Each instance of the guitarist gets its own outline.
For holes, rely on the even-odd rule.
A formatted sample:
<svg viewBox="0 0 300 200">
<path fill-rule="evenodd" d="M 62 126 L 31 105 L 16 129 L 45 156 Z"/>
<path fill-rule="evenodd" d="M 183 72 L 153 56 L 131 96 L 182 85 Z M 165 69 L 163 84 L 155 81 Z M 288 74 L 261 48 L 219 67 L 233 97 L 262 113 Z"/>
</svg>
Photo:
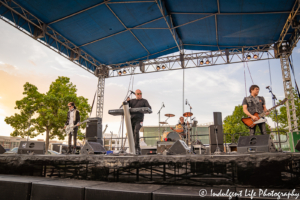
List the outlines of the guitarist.
<svg viewBox="0 0 300 200">
<path fill-rule="evenodd" d="M 66 126 L 70 124 L 76 125 L 74 129 L 73 134 L 74 147 L 73 149 L 75 153 L 77 138 L 77 133 L 80 120 L 80 114 L 78 110 L 76 110 L 76 106 L 75 106 L 74 102 L 69 102 L 68 105 L 69 109 L 67 117 L 67 121 L 66 121 L 64 129 L 66 129 Z M 72 144 L 72 134 L 69 134 L 68 139 L 68 148 L 69 148 L 67 153 L 70 154 L 73 152 L 72 149 L 71 142 Z"/>
<path fill-rule="evenodd" d="M 243 111 L 247 116 L 251 117 L 253 121 L 257 121 L 259 119 L 253 114 L 257 112 L 259 114 L 260 114 L 267 110 L 264 97 L 260 96 L 258 96 L 259 92 L 259 86 L 255 85 L 252 85 L 249 90 L 250 94 L 250 96 L 244 98 L 242 105 L 243 105 Z M 262 134 L 266 134 L 266 126 L 264 121 L 263 123 L 256 124 L 259 126 L 259 127 Z M 256 125 L 252 128 L 249 127 L 251 136 L 255 135 L 255 133 Z M 270 114 L 268 113 L 270 112 L 266 112 L 266 115 Z"/>
</svg>

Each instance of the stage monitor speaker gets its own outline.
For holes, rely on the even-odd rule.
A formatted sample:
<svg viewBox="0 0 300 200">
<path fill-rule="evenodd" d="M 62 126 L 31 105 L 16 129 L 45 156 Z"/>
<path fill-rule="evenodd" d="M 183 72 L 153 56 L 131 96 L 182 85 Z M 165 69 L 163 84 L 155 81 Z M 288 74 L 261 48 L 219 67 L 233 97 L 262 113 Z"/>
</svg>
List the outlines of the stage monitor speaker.
<svg viewBox="0 0 300 200">
<path fill-rule="evenodd" d="M 173 141 L 157 141 L 157 154 L 163 154 L 164 151 L 169 151 L 169 150 L 175 142 Z"/>
<path fill-rule="evenodd" d="M 89 142 L 87 140 L 85 144 L 80 151 L 80 154 L 105 154 L 106 152 L 105 148 L 99 143 L 97 142 Z"/>
<path fill-rule="evenodd" d="M 190 149 L 187 145 L 183 140 L 177 140 L 172 146 L 169 150 L 169 154 L 188 154 L 190 150 Z"/>
<path fill-rule="evenodd" d="M 223 152 L 224 147 L 223 146 L 223 139 L 224 135 L 223 130 L 223 126 L 221 125 L 210 125 L 209 128 L 209 141 L 210 149 L 210 153 L 214 153 L 217 147 L 217 142 L 216 135 L 215 131 L 217 131 L 218 144 L 221 151 Z"/>
<path fill-rule="evenodd" d="M 103 145 L 102 138 L 102 118 L 96 117 L 92 118 L 88 118 L 89 122 L 87 122 L 86 131 L 86 140 L 90 142 L 97 142 Z"/>
<path fill-rule="evenodd" d="M 298 140 L 296 145 L 295 148 L 297 150 L 300 152 L 300 140 Z"/>
<path fill-rule="evenodd" d="M 33 141 L 21 141 L 18 150 L 18 154 L 45 154 L 45 142 Z"/>
<path fill-rule="evenodd" d="M 214 121 L 214 125 L 218 125 L 222 126 L 222 113 L 220 112 L 213 112 Z"/>
<path fill-rule="evenodd" d="M 6 152 L 6 151 L 2 145 L 0 145 L 0 154 L 2 154 Z"/>
<path fill-rule="evenodd" d="M 277 150 L 270 135 L 269 134 L 265 134 L 265 135 L 244 136 L 241 136 L 238 141 L 237 149 L 237 153 L 242 153 L 261 152 L 276 152 Z"/>
</svg>

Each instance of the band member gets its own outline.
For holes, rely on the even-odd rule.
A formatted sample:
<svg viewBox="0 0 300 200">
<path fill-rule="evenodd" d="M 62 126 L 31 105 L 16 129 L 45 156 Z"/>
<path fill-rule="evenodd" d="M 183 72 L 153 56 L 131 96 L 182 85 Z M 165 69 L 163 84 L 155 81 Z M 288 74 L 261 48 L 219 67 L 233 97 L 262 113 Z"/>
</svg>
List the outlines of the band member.
<svg viewBox="0 0 300 200">
<path fill-rule="evenodd" d="M 258 119 L 255 115 L 254 117 L 254 113 L 256 113 L 260 114 L 267 110 L 264 97 L 260 96 L 258 96 L 259 92 L 259 86 L 255 85 L 253 85 L 249 88 L 250 96 L 244 98 L 242 105 L 243 105 L 243 111 L 247 116 L 251 117 L 253 121 L 257 121 Z M 259 127 L 262 134 L 266 134 L 266 127 L 265 123 L 266 122 L 257 124 Z M 249 127 L 250 131 L 250 135 L 255 135 L 256 129 L 256 125 L 252 128 Z M 268 113 L 270 112 L 266 112 L 266 115 L 270 114 Z"/>
<path fill-rule="evenodd" d="M 74 129 L 73 134 L 70 134 L 69 133 L 68 140 L 68 152 L 66 153 L 71 153 L 75 152 L 76 145 L 77 141 L 77 134 L 78 128 L 80 121 L 80 114 L 78 110 L 77 110 L 75 105 L 74 102 L 69 102 L 68 105 L 69 109 L 67 117 L 67 121 L 66 121 L 64 129 L 65 129 L 67 125 L 72 124 L 77 126 Z M 72 135 L 73 135 L 73 140 L 74 144 L 73 151 L 72 150 L 72 144 L 71 146 L 72 140 Z"/>
<path fill-rule="evenodd" d="M 175 126 L 177 127 L 172 128 L 174 127 L 170 127 L 171 130 L 175 130 L 176 128 L 176 132 L 178 132 L 185 140 L 186 138 L 186 131 L 189 125 L 189 122 L 185 123 L 184 121 L 184 117 L 181 116 L 179 119 L 181 121 Z"/>
<path fill-rule="evenodd" d="M 144 117 L 144 113 L 134 113 L 132 114 L 131 115 L 131 121 L 134 139 L 135 142 L 136 154 L 140 155 L 141 153 L 139 141 L 139 131 L 143 124 Z M 149 104 L 147 100 L 142 98 L 142 94 L 141 90 L 138 89 L 135 91 L 136 99 L 132 99 L 128 98 L 127 101 L 129 103 L 129 107 L 134 108 L 145 107 L 149 107 L 151 110 L 151 106 Z"/>
</svg>

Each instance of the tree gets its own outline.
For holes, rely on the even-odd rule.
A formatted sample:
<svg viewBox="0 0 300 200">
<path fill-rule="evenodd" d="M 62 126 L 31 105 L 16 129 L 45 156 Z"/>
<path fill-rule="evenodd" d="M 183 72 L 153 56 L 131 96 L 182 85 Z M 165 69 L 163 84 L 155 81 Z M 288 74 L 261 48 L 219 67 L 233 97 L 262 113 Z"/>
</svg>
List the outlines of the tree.
<svg viewBox="0 0 300 200">
<path fill-rule="evenodd" d="M 223 125 L 224 130 L 223 131 L 225 135 L 226 133 L 226 142 L 232 142 L 232 138 L 233 136 L 236 142 L 238 138 L 241 133 L 241 136 L 245 136 L 249 135 L 249 128 L 240 120 L 243 118 L 248 116 L 243 112 L 243 107 L 242 105 L 238 105 L 237 107 L 236 105 L 232 115 L 225 117 Z M 266 130 L 269 131 L 270 131 L 270 129 L 268 125 L 266 123 Z M 257 132 L 261 132 L 260 131 L 257 125 L 256 130 Z"/>
<path fill-rule="evenodd" d="M 281 106 L 280 105 L 279 111 L 277 107 L 278 127 L 278 129 L 284 131 L 288 131 L 288 122 L 287 115 L 286 104 L 285 104 Z M 293 89 L 294 98 L 296 113 L 296 115 L 298 118 L 297 122 L 299 127 L 300 121 L 300 120 L 298 116 L 300 116 L 300 101 L 298 97 L 298 95 L 295 89 Z M 270 116 L 275 123 L 276 121 L 276 117 L 275 110 L 271 112 Z M 280 101 L 275 103 L 277 104 L 283 100 L 279 100 Z M 291 105 L 290 104 L 290 109 L 292 109 Z M 281 134 L 284 134 L 282 131 Z"/>
<path fill-rule="evenodd" d="M 16 106 L 15 109 L 20 109 L 20 114 L 16 114 L 5 118 L 5 122 L 10 125 L 15 129 L 11 134 L 11 136 L 19 136 L 23 137 L 28 136 L 32 138 L 40 134 L 46 134 L 46 153 L 49 145 L 49 140 L 57 137 L 61 140 L 65 139 L 66 135 L 63 128 L 67 118 L 68 107 L 67 106 L 68 102 L 74 102 L 81 115 L 81 122 L 88 117 L 88 113 L 91 109 L 87 99 L 81 96 L 77 96 L 76 92 L 77 92 L 76 86 L 71 83 L 69 78 L 65 77 L 58 77 L 50 86 L 48 93 L 43 94 L 39 92 L 37 87 L 27 82 L 24 86 L 24 98 L 16 102 Z M 29 130 L 29 120 L 32 116 L 30 123 L 31 125 Z M 80 129 L 78 131 L 78 135 L 82 134 Z M 85 128 L 85 123 L 81 128 Z"/>
</svg>

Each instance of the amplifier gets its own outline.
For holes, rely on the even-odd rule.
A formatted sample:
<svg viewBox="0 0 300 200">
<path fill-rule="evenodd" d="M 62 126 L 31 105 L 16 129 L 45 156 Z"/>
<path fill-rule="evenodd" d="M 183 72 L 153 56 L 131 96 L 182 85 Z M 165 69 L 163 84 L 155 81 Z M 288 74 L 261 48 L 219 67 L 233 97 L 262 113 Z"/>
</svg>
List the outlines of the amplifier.
<svg viewBox="0 0 300 200">
<path fill-rule="evenodd" d="M 45 154 L 45 142 L 33 141 L 21 141 L 18 150 L 18 154 Z"/>
<path fill-rule="evenodd" d="M 158 141 L 157 144 L 157 154 L 164 154 L 162 153 L 166 150 L 167 152 L 172 146 L 175 142 L 173 141 Z"/>
<path fill-rule="evenodd" d="M 105 154 L 106 152 L 105 148 L 99 143 L 95 142 L 89 142 L 87 141 L 80 151 L 80 154 Z"/>
<path fill-rule="evenodd" d="M 102 145 L 103 145 L 102 138 L 102 118 L 96 117 L 92 118 L 90 118 L 86 119 L 90 122 L 87 122 L 86 131 L 86 140 L 90 142 L 98 142 Z"/>
<path fill-rule="evenodd" d="M 270 135 L 268 134 L 264 135 L 260 135 L 248 136 L 241 136 L 238 141 L 237 149 L 237 153 L 242 153 L 261 152 L 276 152 L 277 150 Z"/>
<path fill-rule="evenodd" d="M 141 155 L 150 155 L 158 153 L 157 152 L 157 148 L 155 147 L 141 147 Z"/>
</svg>

